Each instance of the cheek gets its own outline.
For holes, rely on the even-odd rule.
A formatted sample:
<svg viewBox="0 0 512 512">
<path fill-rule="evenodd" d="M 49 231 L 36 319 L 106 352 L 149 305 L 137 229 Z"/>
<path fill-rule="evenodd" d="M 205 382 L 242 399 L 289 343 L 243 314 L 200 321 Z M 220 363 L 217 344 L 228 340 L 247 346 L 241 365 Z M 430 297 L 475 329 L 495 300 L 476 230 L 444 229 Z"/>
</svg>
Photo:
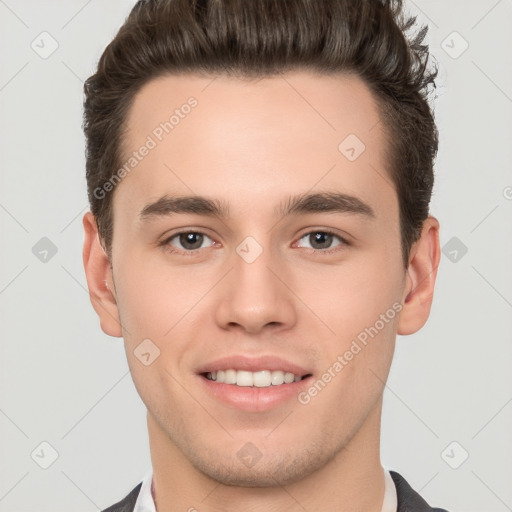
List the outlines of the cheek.
<svg viewBox="0 0 512 512">
<path fill-rule="evenodd" d="M 117 272 L 116 289 L 118 293 L 118 307 L 122 324 L 125 349 L 128 362 L 136 387 L 148 407 L 152 401 L 154 407 L 160 400 L 178 393 L 173 399 L 178 403 L 183 398 L 179 392 L 181 387 L 174 381 L 173 377 L 180 379 L 183 369 L 190 367 L 191 346 L 192 333 L 197 330 L 198 315 L 202 315 L 201 300 L 211 288 L 211 279 L 203 272 L 166 265 L 146 257 L 134 258 L 117 261 Z"/>
<path fill-rule="evenodd" d="M 123 325 L 127 331 L 125 339 L 132 339 L 136 336 L 151 338 L 158 340 L 171 336 L 174 329 L 193 309 L 200 299 L 208 290 L 209 282 L 199 273 L 163 265 L 147 258 L 140 257 L 129 260 L 119 261 L 117 267 L 119 279 L 116 283 L 116 289 L 119 298 L 118 305 Z"/>
<path fill-rule="evenodd" d="M 345 265 L 323 269 L 315 274 L 315 280 L 297 280 L 304 284 L 298 293 L 313 313 L 308 322 L 319 326 L 318 349 L 322 354 L 321 381 L 330 381 L 325 387 L 329 389 L 318 402 L 319 407 L 324 400 L 330 402 L 328 409 L 336 404 L 346 406 L 336 410 L 342 416 L 354 409 L 353 404 L 364 401 L 369 406 L 377 400 L 387 376 L 393 355 L 399 315 L 402 307 L 400 301 L 402 279 L 400 261 L 389 264 L 385 254 L 375 255 L 368 252 L 358 260 L 354 259 Z M 317 387 L 321 388 L 323 384 L 319 383 Z"/>
<path fill-rule="evenodd" d="M 371 326 L 390 309 L 387 320 L 395 321 L 397 302 L 401 296 L 403 276 L 399 260 L 388 258 L 385 253 L 367 251 L 349 258 L 339 265 L 309 267 L 295 277 L 294 288 L 318 319 L 322 320 L 328 334 L 341 340 L 348 340 L 354 338 L 367 327 Z"/>
<path fill-rule="evenodd" d="M 331 338 L 329 343 L 324 340 L 322 348 L 324 363 L 314 382 L 299 398 L 299 403 L 307 405 L 307 410 L 320 422 L 332 425 L 334 429 L 354 427 L 363 421 L 381 397 L 393 356 L 396 331 L 396 319 L 395 310 L 389 310 L 387 321 L 381 319 L 356 324 L 354 317 L 349 315 L 343 316 L 337 325 L 338 335 Z M 373 314 L 365 314 L 370 319 Z"/>
</svg>

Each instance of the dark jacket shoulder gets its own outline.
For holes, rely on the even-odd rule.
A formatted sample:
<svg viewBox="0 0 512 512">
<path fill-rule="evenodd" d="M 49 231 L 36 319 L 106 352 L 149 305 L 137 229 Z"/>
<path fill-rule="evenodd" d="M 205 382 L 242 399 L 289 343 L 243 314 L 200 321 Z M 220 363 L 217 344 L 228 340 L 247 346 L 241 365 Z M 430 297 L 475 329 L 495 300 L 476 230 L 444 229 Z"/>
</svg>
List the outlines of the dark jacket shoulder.
<svg viewBox="0 0 512 512">
<path fill-rule="evenodd" d="M 444 509 L 438 508 L 431 508 L 428 504 L 417 492 L 413 490 L 405 479 L 401 475 L 394 471 L 390 471 L 390 474 L 395 484 L 397 495 L 397 499 L 398 507 L 397 512 L 449 512 Z"/>
<path fill-rule="evenodd" d="M 403 477 L 394 471 L 390 471 L 391 476 L 395 484 L 397 495 L 398 508 L 396 512 L 448 512 L 444 509 L 430 507 L 427 503 L 418 493 L 414 491 Z M 138 495 L 142 485 L 141 481 L 125 498 L 101 512 L 133 512 Z"/>
<path fill-rule="evenodd" d="M 142 482 L 140 482 L 125 498 L 118 502 L 103 510 L 102 512 L 133 512 L 140 490 L 142 486 Z"/>
</svg>

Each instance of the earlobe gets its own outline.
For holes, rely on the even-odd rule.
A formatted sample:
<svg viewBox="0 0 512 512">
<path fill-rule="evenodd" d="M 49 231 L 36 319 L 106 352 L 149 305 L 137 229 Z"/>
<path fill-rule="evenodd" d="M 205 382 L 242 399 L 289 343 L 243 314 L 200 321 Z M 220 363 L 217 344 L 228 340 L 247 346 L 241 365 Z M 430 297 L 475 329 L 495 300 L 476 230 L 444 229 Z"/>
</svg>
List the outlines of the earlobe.
<svg viewBox="0 0 512 512">
<path fill-rule="evenodd" d="M 397 332 L 401 335 L 413 334 L 423 327 L 429 316 L 433 298 L 435 284 L 440 257 L 439 223 L 435 217 L 429 216 L 424 222 L 420 238 L 412 247 L 403 296 L 403 308 L 400 315 Z"/>
<path fill-rule="evenodd" d="M 98 230 L 96 220 L 91 212 L 87 212 L 83 218 L 84 235 L 83 258 L 84 267 L 88 286 L 90 299 L 94 309 L 99 317 L 102 330 L 108 335 L 115 337 L 122 337 L 122 331 L 113 283 L 110 262 L 101 244 Z"/>
</svg>

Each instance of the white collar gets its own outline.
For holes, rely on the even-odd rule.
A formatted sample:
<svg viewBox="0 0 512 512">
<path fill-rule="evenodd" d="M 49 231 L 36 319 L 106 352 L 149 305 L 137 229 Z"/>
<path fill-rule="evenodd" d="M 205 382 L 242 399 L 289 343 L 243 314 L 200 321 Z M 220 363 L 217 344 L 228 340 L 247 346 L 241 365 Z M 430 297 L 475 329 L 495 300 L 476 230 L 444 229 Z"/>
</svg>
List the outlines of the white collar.
<svg viewBox="0 0 512 512">
<path fill-rule="evenodd" d="M 146 472 L 143 478 L 142 484 L 133 512 L 157 512 L 156 509 L 151 490 L 153 472 L 152 467 Z M 385 493 L 381 512 L 397 512 L 397 497 L 395 484 L 388 470 L 384 470 L 385 484 Z"/>
<path fill-rule="evenodd" d="M 143 478 L 142 485 L 134 507 L 133 512 L 156 512 L 156 508 L 151 491 L 153 471 L 151 466 L 146 472 Z"/>
<path fill-rule="evenodd" d="M 398 503 L 397 502 L 397 496 L 396 487 L 392 478 L 388 470 L 384 470 L 385 480 L 385 491 L 383 503 L 381 512 L 397 512 Z"/>
</svg>

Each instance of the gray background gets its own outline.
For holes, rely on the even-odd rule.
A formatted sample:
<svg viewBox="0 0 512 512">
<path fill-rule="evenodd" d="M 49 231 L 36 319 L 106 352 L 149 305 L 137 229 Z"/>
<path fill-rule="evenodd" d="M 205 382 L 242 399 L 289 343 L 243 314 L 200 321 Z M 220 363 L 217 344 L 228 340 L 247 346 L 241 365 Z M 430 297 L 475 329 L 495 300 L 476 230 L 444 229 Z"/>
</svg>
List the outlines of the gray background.
<svg viewBox="0 0 512 512">
<path fill-rule="evenodd" d="M 114 503 L 132 489 L 150 465 L 144 407 L 131 380 L 121 339 L 104 336 L 88 299 L 81 258 L 82 234 L 81 218 L 87 207 L 84 171 L 84 142 L 81 130 L 82 87 L 107 43 L 111 40 L 134 2 L 125 0 L 0 0 L 0 39 L 2 51 L 0 74 L 0 225 L 1 229 L 0 274 L 1 342 L 0 367 L 0 512 L 93 511 Z M 512 376 L 511 367 L 512 249 L 512 66 L 512 0 L 416 0 L 407 6 L 430 26 L 429 44 L 441 67 L 436 108 L 441 140 L 432 212 L 441 221 L 441 242 L 444 248 L 431 316 L 426 326 L 414 336 L 400 337 L 385 396 L 381 457 L 386 467 L 400 471 L 428 501 L 456 512 L 500 512 L 512 510 Z M 46 470 L 41 467 L 51 463 L 54 449 L 59 456 Z M 47 56 L 52 44 L 59 44 L 55 52 Z"/>
</svg>

